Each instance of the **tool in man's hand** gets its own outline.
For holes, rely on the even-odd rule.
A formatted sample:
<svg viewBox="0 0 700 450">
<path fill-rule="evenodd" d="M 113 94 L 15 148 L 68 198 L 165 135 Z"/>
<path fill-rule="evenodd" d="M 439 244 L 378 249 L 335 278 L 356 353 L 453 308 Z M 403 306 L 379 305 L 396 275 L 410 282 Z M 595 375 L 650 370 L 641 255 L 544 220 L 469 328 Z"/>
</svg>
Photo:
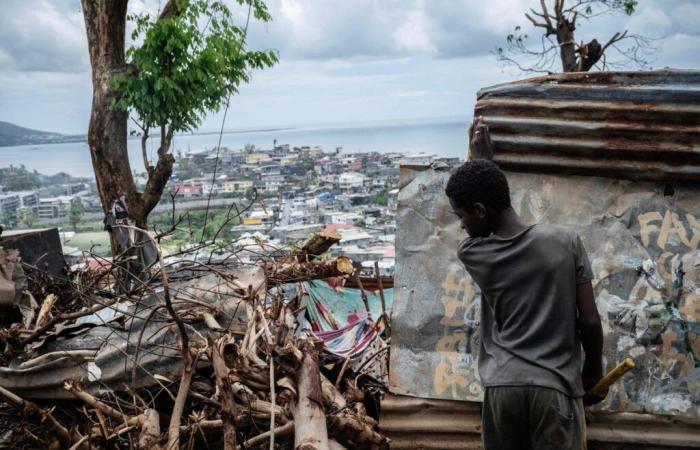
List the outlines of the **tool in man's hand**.
<svg viewBox="0 0 700 450">
<path fill-rule="evenodd" d="M 622 376 L 635 367 L 634 361 L 630 358 L 625 358 L 619 365 L 609 372 L 594 386 L 586 394 L 597 397 L 604 397 L 606 394 L 610 386 L 622 377 Z"/>
</svg>

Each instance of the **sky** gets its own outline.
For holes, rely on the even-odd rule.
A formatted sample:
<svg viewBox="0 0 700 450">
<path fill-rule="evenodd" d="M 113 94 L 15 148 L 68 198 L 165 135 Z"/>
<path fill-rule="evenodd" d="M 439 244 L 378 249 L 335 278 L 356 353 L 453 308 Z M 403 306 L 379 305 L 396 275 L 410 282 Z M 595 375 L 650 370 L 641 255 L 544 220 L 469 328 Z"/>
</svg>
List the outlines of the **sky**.
<svg viewBox="0 0 700 450">
<path fill-rule="evenodd" d="M 470 120 L 478 88 L 529 76 L 498 62 L 492 51 L 505 43 L 505 36 L 518 25 L 533 36 L 539 34 L 522 15 L 539 0 L 267 0 L 274 21 L 266 24 L 251 22 L 249 30 L 250 48 L 278 50 L 281 60 L 274 68 L 254 72 L 251 81 L 232 99 L 225 129 L 239 129 L 283 126 L 448 118 Z M 84 24 L 79 0 L 0 0 L 0 120 L 35 129 L 72 134 L 86 134 L 90 113 L 92 90 Z M 631 16 L 605 15 L 578 24 L 576 40 L 607 40 L 615 31 L 626 30 L 653 38 L 657 51 L 649 61 L 652 68 L 700 69 L 700 0 L 639 0 L 638 11 Z M 159 0 L 129 0 L 131 13 L 155 13 L 159 7 Z M 199 129 L 203 131 L 219 130 L 222 122 L 222 111 L 209 113 Z M 245 9 L 234 8 L 238 21 L 245 22 Z"/>
</svg>

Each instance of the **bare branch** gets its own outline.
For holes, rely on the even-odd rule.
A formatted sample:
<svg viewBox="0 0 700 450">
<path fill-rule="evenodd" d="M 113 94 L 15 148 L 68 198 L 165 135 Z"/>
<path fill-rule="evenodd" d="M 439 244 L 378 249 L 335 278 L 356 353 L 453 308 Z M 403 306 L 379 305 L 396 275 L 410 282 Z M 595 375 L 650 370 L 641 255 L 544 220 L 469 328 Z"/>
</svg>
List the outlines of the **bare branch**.
<svg viewBox="0 0 700 450">
<path fill-rule="evenodd" d="M 628 31 L 626 30 L 622 33 L 618 32 L 613 35 L 609 40 L 602 48 L 601 53 L 604 53 L 606 49 L 615 43 L 620 41 L 626 38 Z"/>
<path fill-rule="evenodd" d="M 551 20 L 548 10 L 546 6 L 545 0 L 540 0 L 540 4 L 542 9 L 542 15 L 546 21 L 549 27 L 553 29 L 555 28 Z"/>
<path fill-rule="evenodd" d="M 540 23 L 536 21 L 532 18 L 529 14 L 525 13 L 525 17 L 536 27 L 540 27 L 548 30 L 551 28 L 546 24 Z"/>
</svg>

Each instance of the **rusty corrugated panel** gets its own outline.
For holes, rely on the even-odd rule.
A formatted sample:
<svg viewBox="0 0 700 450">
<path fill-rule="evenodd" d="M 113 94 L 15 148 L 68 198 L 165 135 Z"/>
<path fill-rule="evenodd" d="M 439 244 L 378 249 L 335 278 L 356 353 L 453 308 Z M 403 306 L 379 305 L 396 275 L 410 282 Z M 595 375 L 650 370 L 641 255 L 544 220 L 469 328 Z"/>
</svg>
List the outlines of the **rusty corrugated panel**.
<svg viewBox="0 0 700 450">
<path fill-rule="evenodd" d="M 443 449 L 447 450 L 458 449 L 481 449 L 481 428 L 480 403 L 449 400 L 438 400 L 395 395 L 388 395 L 381 401 L 380 429 L 392 440 L 390 449 L 417 449 L 422 450 Z"/>
<path fill-rule="evenodd" d="M 475 113 L 483 116 L 490 129 L 495 148 L 495 161 L 506 170 L 534 172 L 567 173 L 631 179 L 663 181 L 700 180 L 700 71 L 668 70 L 649 72 L 572 73 L 541 77 L 494 86 L 479 90 Z"/>
<path fill-rule="evenodd" d="M 442 449 L 467 450 L 482 449 L 481 440 L 480 403 L 449 400 L 435 400 L 395 395 L 389 395 L 382 400 L 381 406 L 380 427 L 392 440 L 391 449 Z M 675 418 L 631 413 L 600 413 L 593 415 L 587 431 L 590 450 L 599 450 L 652 448 L 658 450 L 671 450 L 700 448 L 700 422 Z"/>
</svg>

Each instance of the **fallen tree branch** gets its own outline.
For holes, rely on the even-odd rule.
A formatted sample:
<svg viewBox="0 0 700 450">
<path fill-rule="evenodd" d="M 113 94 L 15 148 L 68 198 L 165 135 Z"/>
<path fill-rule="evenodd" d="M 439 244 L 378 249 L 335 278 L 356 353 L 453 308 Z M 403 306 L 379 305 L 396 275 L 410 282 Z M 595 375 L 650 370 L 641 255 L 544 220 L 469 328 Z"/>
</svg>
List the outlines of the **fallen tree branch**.
<svg viewBox="0 0 700 450">
<path fill-rule="evenodd" d="M 270 281 L 278 283 L 286 283 L 304 281 L 350 275 L 355 271 L 352 262 L 349 258 L 341 256 L 328 261 L 312 261 L 304 263 L 290 262 L 280 264 L 273 262 L 265 264 L 265 270 Z"/>
<path fill-rule="evenodd" d="M 266 440 L 271 440 L 272 443 L 274 437 L 286 436 L 291 434 L 295 430 L 295 425 L 294 421 L 290 421 L 285 424 L 279 427 L 275 427 L 275 428 L 245 441 L 242 445 L 237 447 L 237 450 L 241 450 L 251 448 L 254 446 L 263 444 Z"/>
<path fill-rule="evenodd" d="M 303 242 L 298 255 L 297 256 L 297 261 L 301 263 L 312 260 L 315 257 L 327 252 L 330 248 L 341 240 L 341 235 L 336 232 L 328 232 L 322 231 L 313 235 Z"/>
<path fill-rule="evenodd" d="M 222 350 L 223 338 L 215 342 L 210 342 L 210 356 L 216 380 L 216 384 L 219 395 L 219 400 L 221 404 L 221 413 L 223 428 L 223 440 L 224 450 L 235 450 L 237 444 L 235 419 L 237 412 L 237 408 L 233 397 L 232 380 L 222 354 Z"/>
<path fill-rule="evenodd" d="M 68 430 L 57 421 L 53 415 L 34 403 L 23 399 L 12 392 L 0 386 L 0 398 L 17 409 L 21 411 L 31 420 L 38 424 L 48 423 L 49 426 L 54 433 L 56 437 L 63 447 L 69 447 L 72 442 L 72 437 Z"/>
</svg>

